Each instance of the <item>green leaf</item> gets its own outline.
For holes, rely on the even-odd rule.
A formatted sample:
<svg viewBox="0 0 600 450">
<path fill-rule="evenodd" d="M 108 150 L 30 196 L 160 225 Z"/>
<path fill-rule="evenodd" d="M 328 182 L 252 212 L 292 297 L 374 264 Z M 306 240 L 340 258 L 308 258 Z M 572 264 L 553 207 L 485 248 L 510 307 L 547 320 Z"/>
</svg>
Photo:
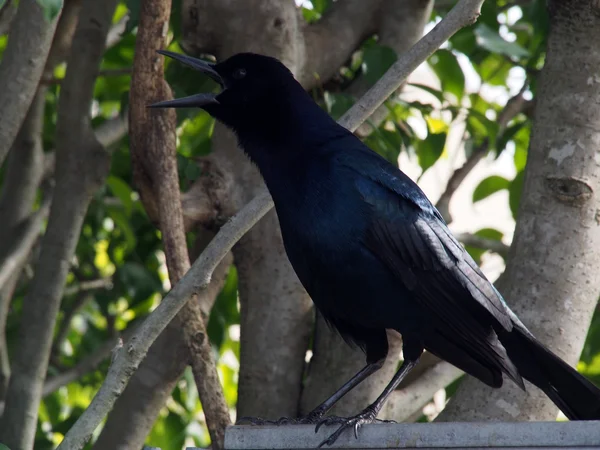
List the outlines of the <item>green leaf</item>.
<svg viewBox="0 0 600 450">
<path fill-rule="evenodd" d="M 452 37 L 450 39 L 450 43 L 453 49 L 466 55 L 470 55 L 477 56 L 475 55 L 477 48 L 476 38 L 473 31 L 473 27 L 465 27 L 460 30 Z M 472 58 L 471 58 L 472 62 L 478 62 Z"/>
<path fill-rule="evenodd" d="M 474 66 L 484 82 L 492 85 L 501 86 L 505 86 L 507 81 L 506 81 L 511 68 L 513 67 L 511 63 L 506 60 L 505 57 L 499 54 L 491 54 L 482 60 L 479 64 L 475 64 Z"/>
<path fill-rule="evenodd" d="M 478 45 L 493 53 L 499 53 L 510 57 L 523 58 L 529 56 L 529 52 L 516 43 L 514 42 L 509 42 L 504 39 L 496 32 L 485 24 L 479 24 L 475 30 L 475 34 Z"/>
<path fill-rule="evenodd" d="M 483 228 L 474 233 L 475 235 L 483 238 L 501 241 L 504 235 L 501 231 L 491 228 Z"/>
<path fill-rule="evenodd" d="M 186 421 L 179 415 L 170 411 L 166 417 L 160 417 L 155 423 L 146 441 L 153 447 L 156 447 L 164 449 L 170 449 L 183 448 L 185 443 L 185 429 L 187 425 Z"/>
<path fill-rule="evenodd" d="M 463 96 L 465 87 L 465 79 L 464 74 L 459 64 L 455 55 L 450 50 L 440 49 L 429 59 L 429 64 L 437 75 L 442 85 L 443 92 L 444 91 L 452 93 L 456 98 L 459 104 Z"/>
<path fill-rule="evenodd" d="M 473 203 L 480 201 L 503 189 L 508 189 L 510 185 L 510 181 L 503 177 L 497 175 L 493 175 L 486 178 L 480 182 L 478 186 L 474 190 L 472 199 Z"/>
<path fill-rule="evenodd" d="M 351 96 L 347 94 L 337 93 L 325 92 L 324 99 L 326 108 L 329 114 L 336 120 L 337 120 L 355 103 L 355 99 Z"/>
<path fill-rule="evenodd" d="M 238 324 L 240 320 L 239 312 L 237 303 L 238 289 L 238 284 L 237 271 L 234 266 L 231 266 L 228 273 L 225 283 L 214 304 L 211 310 L 207 328 L 208 335 L 211 343 L 218 348 L 223 344 L 228 327 L 234 324 Z"/>
<path fill-rule="evenodd" d="M 36 0 L 41 7 L 43 11 L 44 16 L 47 21 L 53 21 L 59 14 L 63 6 L 63 0 Z"/>
<path fill-rule="evenodd" d="M 125 212 L 127 216 L 131 216 L 133 208 L 132 190 L 130 186 L 121 179 L 115 176 L 111 175 L 107 179 L 107 184 L 114 195 L 119 198 L 124 208 Z"/>
<path fill-rule="evenodd" d="M 0 9 L 5 5 L 6 1 L 7 0 L 0 0 Z M 0 443 L 0 449 L 0 450 L 4 450 L 3 449 L 1 446 L 4 445 Z"/>
<path fill-rule="evenodd" d="M 490 228 L 483 228 L 474 233 L 476 235 L 487 239 L 491 239 L 501 241 L 503 237 L 503 233 L 497 230 Z M 482 256 L 488 250 L 473 246 L 465 245 L 465 249 L 478 264 L 480 264 Z"/>
<path fill-rule="evenodd" d="M 508 142 L 512 140 L 517 132 L 524 126 L 524 122 L 518 122 L 505 129 L 503 133 L 498 137 L 496 145 L 496 153 L 498 157 L 501 152 L 505 150 Z"/>
<path fill-rule="evenodd" d="M 330 6 L 331 6 L 332 0 L 311 0 L 311 5 L 312 3 L 313 8 L 317 13 L 321 15 L 325 13 Z"/>
<path fill-rule="evenodd" d="M 524 169 L 518 173 L 510 185 L 509 190 L 509 205 L 514 219 L 517 219 L 518 212 L 524 180 Z"/>
<path fill-rule="evenodd" d="M 138 26 L 140 18 L 141 10 L 141 0 L 126 0 L 126 4 L 129 11 L 129 18 L 126 24 L 125 29 L 123 34 L 128 34 L 132 32 L 134 28 Z"/>
<path fill-rule="evenodd" d="M 364 48 L 362 68 L 365 78 L 370 85 L 374 85 L 394 63 L 397 59 L 397 56 L 395 52 L 392 48 L 375 43 L 374 43 Z"/>
<path fill-rule="evenodd" d="M 0 450 L 11 450 L 7 446 L 1 443 L 0 444 Z M 0 0 L 0 9 L 3 5 L 4 0 Z"/>
<path fill-rule="evenodd" d="M 424 172 L 432 166 L 439 159 L 443 152 L 447 136 L 446 133 L 440 133 L 436 134 L 431 134 L 424 140 L 418 141 L 415 146 L 415 150 L 417 155 L 419 164 Z"/>
<path fill-rule="evenodd" d="M 129 251 L 133 250 L 135 248 L 137 241 L 136 236 L 131 225 L 130 221 L 127 219 L 132 215 L 128 214 L 124 214 L 122 210 L 118 208 L 110 206 L 106 208 L 107 212 L 109 216 L 113 221 L 117 227 L 123 234 L 125 242 L 126 250 Z"/>
<path fill-rule="evenodd" d="M 514 160 L 516 171 L 518 172 L 522 171 L 525 167 L 527 159 L 529 142 L 530 142 L 530 121 L 528 121 L 514 136 L 513 140 L 515 145 L 515 151 Z"/>
<path fill-rule="evenodd" d="M 170 20 L 171 27 L 173 31 L 173 39 L 177 42 L 182 34 L 182 0 L 172 0 Z"/>
<path fill-rule="evenodd" d="M 157 274 L 149 272 L 146 267 L 136 262 L 127 262 L 117 269 L 116 275 L 118 279 L 126 289 L 131 298 L 137 303 L 145 300 L 150 296 L 158 292 L 162 292 L 162 286 Z"/>
<path fill-rule="evenodd" d="M 475 140 L 476 145 L 480 145 L 485 139 L 489 139 L 489 150 L 495 149 L 496 138 L 498 130 L 498 125 L 497 121 L 490 120 L 485 115 L 474 109 L 469 109 L 469 115 L 467 119 L 467 129 L 471 136 Z"/>
<path fill-rule="evenodd" d="M 443 92 L 439 90 L 432 88 L 429 86 L 417 83 L 408 83 L 409 86 L 415 87 L 424 91 L 427 92 L 435 97 L 441 102 L 445 101 L 444 100 Z"/>
<path fill-rule="evenodd" d="M 382 127 L 376 128 L 375 126 L 372 133 L 365 140 L 365 144 L 385 158 L 394 165 L 398 165 L 398 157 L 401 150 L 404 145 L 403 138 L 397 126 L 393 132 Z"/>
</svg>

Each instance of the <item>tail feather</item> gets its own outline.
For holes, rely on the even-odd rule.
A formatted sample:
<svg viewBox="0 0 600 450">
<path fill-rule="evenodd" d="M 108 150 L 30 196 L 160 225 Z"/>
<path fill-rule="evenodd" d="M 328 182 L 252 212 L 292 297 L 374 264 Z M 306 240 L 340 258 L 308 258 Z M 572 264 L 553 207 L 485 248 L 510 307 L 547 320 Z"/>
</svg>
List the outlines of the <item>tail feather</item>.
<svg viewBox="0 0 600 450">
<path fill-rule="evenodd" d="M 600 420 L 600 389 L 534 338 L 531 334 L 517 326 L 511 331 L 500 334 L 500 339 L 507 352 L 509 357 L 514 363 L 523 377 L 542 390 L 562 411 L 570 420 Z"/>
</svg>

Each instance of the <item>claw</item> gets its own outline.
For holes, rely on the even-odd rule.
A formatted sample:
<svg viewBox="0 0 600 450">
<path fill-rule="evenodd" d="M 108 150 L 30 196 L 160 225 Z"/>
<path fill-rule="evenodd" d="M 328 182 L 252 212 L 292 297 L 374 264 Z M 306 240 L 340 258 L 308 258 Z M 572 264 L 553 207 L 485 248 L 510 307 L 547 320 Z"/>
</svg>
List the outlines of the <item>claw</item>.
<svg viewBox="0 0 600 450">
<path fill-rule="evenodd" d="M 332 434 L 326 439 L 321 442 L 318 447 L 319 449 L 325 445 L 332 446 L 346 428 L 353 428 L 355 438 L 358 439 L 358 430 L 362 425 L 371 423 L 375 421 L 384 422 L 388 422 L 390 421 L 377 420 L 375 412 L 369 408 L 367 408 L 356 416 L 348 418 L 344 418 L 335 416 L 326 417 L 317 424 L 315 430 L 316 434 L 322 425 L 326 425 L 341 424 L 341 426 Z"/>
</svg>

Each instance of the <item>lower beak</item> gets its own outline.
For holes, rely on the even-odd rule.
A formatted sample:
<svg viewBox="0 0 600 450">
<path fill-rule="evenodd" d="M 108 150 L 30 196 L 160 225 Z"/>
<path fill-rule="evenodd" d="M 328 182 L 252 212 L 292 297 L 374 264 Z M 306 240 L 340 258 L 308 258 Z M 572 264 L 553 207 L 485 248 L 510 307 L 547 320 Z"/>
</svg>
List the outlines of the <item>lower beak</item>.
<svg viewBox="0 0 600 450">
<path fill-rule="evenodd" d="M 150 108 L 201 108 L 208 105 L 219 103 L 216 98 L 216 94 L 206 93 L 202 93 L 182 98 L 159 102 L 149 105 Z M 218 72 L 214 69 L 214 65 L 205 61 L 184 55 L 164 50 L 159 50 L 158 53 L 172 58 L 203 73 L 207 75 L 215 81 L 223 88 L 224 82 Z"/>
</svg>

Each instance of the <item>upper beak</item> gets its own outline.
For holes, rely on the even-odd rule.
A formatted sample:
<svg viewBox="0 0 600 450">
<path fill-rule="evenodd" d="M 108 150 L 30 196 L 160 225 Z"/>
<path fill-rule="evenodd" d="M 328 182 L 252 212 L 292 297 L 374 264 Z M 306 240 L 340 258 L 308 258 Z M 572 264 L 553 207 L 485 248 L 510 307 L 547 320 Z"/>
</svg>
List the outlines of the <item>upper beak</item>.
<svg viewBox="0 0 600 450">
<path fill-rule="evenodd" d="M 207 105 L 214 104 L 218 104 L 216 94 L 208 93 L 202 93 L 182 98 L 159 102 L 149 105 L 150 108 L 176 108 L 195 107 L 200 108 Z M 215 81 L 222 87 L 224 86 L 223 80 L 219 74 L 214 68 L 214 64 L 198 59 L 184 55 L 164 50 L 156 51 L 161 54 L 172 58 L 203 73 L 207 75 Z"/>
</svg>

